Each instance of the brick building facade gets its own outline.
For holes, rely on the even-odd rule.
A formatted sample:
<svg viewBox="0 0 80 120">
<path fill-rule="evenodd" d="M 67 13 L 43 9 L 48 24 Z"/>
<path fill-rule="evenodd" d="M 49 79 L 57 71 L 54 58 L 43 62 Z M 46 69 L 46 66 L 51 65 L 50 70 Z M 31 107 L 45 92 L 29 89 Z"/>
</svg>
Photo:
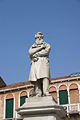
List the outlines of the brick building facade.
<svg viewBox="0 0 80 120">
<path fill-rule="evenodd" d="M 78 75 L 72 75 L 68 76 L 60 77 L 56 78 L 52 78 L 49 86 L 49 90 L 50 94 L 54 97 L 53 98 L 57 103 L 59 105 L 65 106 L 65 108 L 67 112 L 67 119 L 74 120 L 80 120 L 80 114 L 79 116 L 80 112 L 80 76 Z M 2 79 L 1 77 L 0 81 L 1 85 L 0 86 L 0 109 L 1 107 L 0 112 L 0 120 L 16 120 L 17 118 L 17 114 L 16 109 L 22 105 L 25 101 L 25 99 L 28 100 L 25 98 L 32 97 L 32 95 L 33 85 L 29 82 L 25 82 L 15 83 L 7 86 L 3 80 Z"/>
</svg>

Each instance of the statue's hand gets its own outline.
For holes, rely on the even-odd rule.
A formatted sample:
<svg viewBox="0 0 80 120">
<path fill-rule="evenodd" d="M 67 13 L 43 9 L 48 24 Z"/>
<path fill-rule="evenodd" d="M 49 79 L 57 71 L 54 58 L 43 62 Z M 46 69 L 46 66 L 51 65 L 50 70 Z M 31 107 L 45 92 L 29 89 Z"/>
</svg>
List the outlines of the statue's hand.
<svg viewBox="0 0 80 120">
<path fill-rule="evenodd" d="M 32 59 L 34 62 L 38 61 L 38 55 L 36 54 L 34 54 L 32 58 Z"/>
<path fill-rule="evenodd" d="M 38 58 L 33 58 L 33 61 L 36 62 L 38 61 Z"/>
<path fill-rule="evenodd" d="M 34 54 L 33 57 L 33 58 L 37 58 L 38 56 L 38 54 Z"/>
<path fill-rule="evenodd" d="M 42 44 L 41 47 L 43 49 L 47 48 L 46 47 L 45 44 Z"/>
</svg>

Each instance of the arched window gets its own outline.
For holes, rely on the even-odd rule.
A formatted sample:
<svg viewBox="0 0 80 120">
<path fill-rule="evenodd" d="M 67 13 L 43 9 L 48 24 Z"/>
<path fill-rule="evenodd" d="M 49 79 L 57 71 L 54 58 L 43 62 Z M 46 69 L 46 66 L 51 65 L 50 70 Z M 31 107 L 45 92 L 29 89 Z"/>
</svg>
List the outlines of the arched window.
<svg viewBox="0 0 80 120">
<path fill-rule="evenodd" d="M 57 93 L 56 88 L 52 86 L 52 87 L 49 88 L 49 92 L 57 103 Z"/>
<path fill-rule="evenodd" d="M 22 93 L 21 91 L 20 98 L 20 106 L 22 106 L 24 104 L 27 97 L 27 93 L 28 92 L 24 91 Z"/>
<path fill-rule="evenodd" d="M 59 103 L 60 105 L 67 104 L 68 104 L 68 96 L 67 87 L 65 85 L 61 85 L 59 88 Z"/>
<path fill-rule="evenodd" d="M 71 104 L 75 103 L 79 103 L 79 94 L 78 85 L 74 83 L 75 84 L 71 84 L 69 88 L 70 92 L 70 102 Z"/>
<path fill-rule="evenodd" d="M 8 94 L 6 97 L 6 105 L 5 114 L 5 118 L 13 118 L 14 105 L 14 99 L 12 94 Z"/>
</svg>

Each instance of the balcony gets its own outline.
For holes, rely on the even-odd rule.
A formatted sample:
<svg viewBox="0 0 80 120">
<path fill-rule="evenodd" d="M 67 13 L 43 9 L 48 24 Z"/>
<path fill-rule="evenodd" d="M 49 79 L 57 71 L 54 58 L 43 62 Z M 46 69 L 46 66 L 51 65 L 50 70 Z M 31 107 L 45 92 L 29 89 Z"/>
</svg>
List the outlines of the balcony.
<svg viewBox="0 0 80 120">
<path fill-rule="evenodd" d="M 80 103 L 75 103 L 77 104 L 73 104 L 61 105 L 65 107 L 66 107 L 67 114 L 69 114 L 80 113 Z"/>
</svg>

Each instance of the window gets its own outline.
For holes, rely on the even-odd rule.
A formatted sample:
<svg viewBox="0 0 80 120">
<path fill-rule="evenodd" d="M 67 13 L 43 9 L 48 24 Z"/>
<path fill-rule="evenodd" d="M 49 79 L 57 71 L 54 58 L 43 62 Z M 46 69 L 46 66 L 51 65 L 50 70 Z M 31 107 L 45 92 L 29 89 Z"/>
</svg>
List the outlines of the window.
<svg viewBox="0 0 80 120">
<path fill-rule="evenodd" d="M 59 91 L 59 103 L 60 105 L 64 104 L 68 104 L 68 94 L 67 90 L 63 90 Z"/>
<path fill-rule="evenodd" d="M 28 96 L 21 96 L 20 99 L 20 106 L 22 106 L 24 104 L 27 97 Z"/>
<path fill-rule="evenodd" d="M 13 109 L 14 99 L 12 98 L 10 99 L 6 99 L 6 118 L 13 118 Z"/>
<path fill-rule="evenodd" d="M 60 105 L 67 104 L 68 104 L 68 95 L 67 86 L 63 84 L 63 86 L 62 84 L 59 88 L 59 103 Z"/>
<path fill-rule="evenodd" d="M 26 91 L 22 91 L 20 95 L 20 106 L 22 106 L 24 104 L 27 97 L 27 92 Z"/>
</svg>

